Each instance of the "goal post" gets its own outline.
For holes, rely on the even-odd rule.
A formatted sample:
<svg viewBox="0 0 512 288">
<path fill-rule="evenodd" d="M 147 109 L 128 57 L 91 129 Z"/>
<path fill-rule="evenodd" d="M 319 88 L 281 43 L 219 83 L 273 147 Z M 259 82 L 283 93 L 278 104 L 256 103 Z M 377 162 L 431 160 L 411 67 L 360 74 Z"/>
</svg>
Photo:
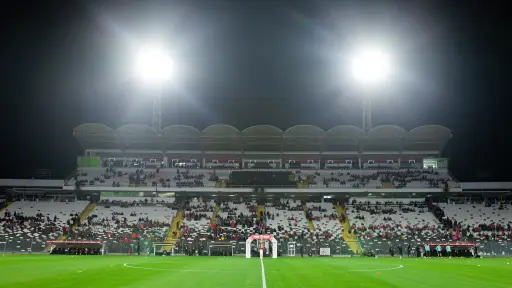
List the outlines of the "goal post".
<svg viewBox="0 0 512 288">
<path fill-rule="evenodd" d="M 251 235 L 246 241 L 246 258 L 251 258 L 251 245 L 252 241 L 270 241 L 272 246 L 272 258 L 277 258 L 277 254 L 278 250 L 277 240 L 271 234 L 265 235 L 261 235 L 255 234 L 257 235 Z M 259 250 L 262 250 L 261 246 L 260 248 L 259 246 Z"/>
<path fill-rule="evenodd" d="M 174 244 L 168 243 L 153 243 L 153 253 L 150 252 L 152 251 L 148 251 L 146 252 L 148 255 L 153 254 L 153 256 L 174 256 L 175 254 L 174 248 Z"/>
<path fill-rule="evenodd" d="M 7 243 L 7 234 L 0 234 L 0 253 L 4 254 L 6 253 Z"/>
<path fill-rule="evenodd" d="M 208 256 L 212 256 L 212 252 L 218 256 L 234 256 L 234 250 L 235 246 L 231 243 L 225 243 L 225 244 L 217 242 L 212 242 L 212 243 L 208 245 Z"/>
</svg>

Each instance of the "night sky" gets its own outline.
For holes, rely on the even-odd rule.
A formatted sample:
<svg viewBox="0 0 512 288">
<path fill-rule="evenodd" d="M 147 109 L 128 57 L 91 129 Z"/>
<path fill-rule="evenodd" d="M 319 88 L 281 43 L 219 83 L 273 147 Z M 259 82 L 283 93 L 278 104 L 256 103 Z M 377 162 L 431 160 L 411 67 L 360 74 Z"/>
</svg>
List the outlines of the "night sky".
<svg viewBox="0 0 512 288">
<path fill-rule="evenodd" d="M 0 90 L 2 102 L 1 124 L 2 148 L 1 178 L 32 178 L 37 168 L 51 168 L 54 178 L 64 177 L 73 170 L 81 148 L 72 135 L 72 128 L 86 122 L 103 123 L 115 128 L 128 123 L 151 123 L 152 92 L 141 88 L 131 76 L 132 59 L 137 47 L 150 42 L 164 43 L 170 50 L 175 63 L 176 76 L 163 92 L 163 125 L 184 124 L 203 129 L 211 124 L 226 123 L 241 129 L 258 124 L 271 124 L 283 129 L 299 124 L 311 124 L 326 129 L 343 124 L 361 125 L 361 107 L 358 91 L 347 72 L 348 60 L 352 52 L 365 45 L 375 43 L 390 50 L 396 63 L 395 77 L 373 97 L 373 125 L 392 124 L 409 129 L 428 124 L 446 125 L 454 134 L 442 155 L 450 158 L 451 171 L 462 181 L 490 180 L 497 181 L 511 180 L 505 164 L 511 162 L 512 139 L 509 125 L 512 121 L 509 72 L 512 18 L 508 16 L 504 1 L 443 0 L 439 1 L 325 1 L 286 1 L 258 0 L 216 1 L 212 0 L 156 1 L 83 1 L 33 0 L 4 3 L 1 12 L 2 41 Z"/>
</svg>

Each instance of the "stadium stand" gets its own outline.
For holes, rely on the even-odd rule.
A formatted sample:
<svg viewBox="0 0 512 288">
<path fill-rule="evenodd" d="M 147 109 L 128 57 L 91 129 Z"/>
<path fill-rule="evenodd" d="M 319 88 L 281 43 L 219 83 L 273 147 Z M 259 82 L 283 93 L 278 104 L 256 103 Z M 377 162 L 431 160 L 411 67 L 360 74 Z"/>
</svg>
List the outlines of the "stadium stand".
<svg viewBox="0 0 512 288">
<path fill-rule="evenodd" d="M 235 241 L 244 242 L 250 235 L 261 232 L 258 222 L 256 212 L 256 202 L 233 202 L 229 201 L 227 202 L 223 202 L 220 206 L 220 211 L 215 220 L 211 224 L 207 232 L 209 240 L 216 241 Z"/>
<path fill-rule="evenodd" d="M 327 231 L 330 235 L 340 235 L 343 229 L 342 228 L 335 208 L 332 203 L 318 203 L 306 202 L 309 217 L 312 219 L 315 230 L 321 232 Z"/>
<path fill-rule="evenodd" d="M 284 169 L 231 171 L 227 170 L 187 169 L 158 169 L 126 168 L 118 170 L 114 168 L 80 168 L 77 172 L 76 179 L 72 178 L 68 180 L 67 185 L 74 185 L 77 180 L 81 186 L 97 186 L 120 187 L 142 186 L 175 187 L 217 187 L 216 179 L 226 179 L 228 188 L 261 186 L 274 187 L 297 187 L 298 183 L 307 183 L 308 188 L 383 188 L 386 183 L 391 183 L 391 188 L 442 188 L 445 182 L 451 188 L 460 187 L 458 182 L 445 170 L 419 169 L 362 170 L 356 169 L 332 170 L 288 170 Z"/>
<path fill-rule="evenodd" d="M 446 238 L 447 234 L 437 219 L 429 210 L 425 202 L 408 199 L 389 199 L 353 198 L 347 206 L 347 215 L 354 233 L 358 235 L 366 247 L 378 251 L 387 251 L 391 245 L 403 245 L 408 242 L 414 245 L 429 242 L 439 241 Z"/>
<path fill-rule="evenodd" d="M 69 201 L 57 202 L 50 201 L 46 202 L 38 201 L 34 202 L 30 201 L 21 201 L 12 203 L 3 213 L 3 218 L 0 219 L 0 234 L 7 234 L 7 245 L 6 249 L 10 251 L 27 252 L 39 252 L 45 249 L 47 240 L 56 240 L 59 236 L 69 234 L 78 217 L 88 204 L 88 201 L 79 201 L 73 202 Z"/>
<path fill-rule="evenodd" d="M 267 216 L 267 227 L 271 229 L 272 233 L 277 239 L 288 238 L 294 238 L 305 233 L 309 234 L 309 228 L 302 204 L 298 201 L 291 199 L 282 199 L 281 201 L 277 201 L 273 203 L 266 203 L 265 210 L 270 217 Z"/>
<path fill-rule="evenodd" d="M 182 236 L 188 239 L 192 239 L 196 237 L 204 237 L 209 229 L 211 221 L 216 204 L 214 201 L 206 202 L 201 202 L 194 199 L 185 205 L 184 209 L 185 213 L 185 217 L 183 221 Z"/>
<path fill-rule="evenodd" d="M 105 197 L 95 208 L 90 215 L 68 238 L 68 240 L 86 240 L 103 241 L 109 243 L 108 248 L 109 252 L 114 253 L 126 252 L 129 248 L 134 249 L 132 245 L 136 246 L 139 241 L 143 241 L 163 242 L 168 232 L 172 219 L 176 214 L 177 210 L 173 198 L 167 198 L 161 200 L 155 201 L 149 198 L 131 197 Z M 144 253 L 150 245 L 146 244 L 143 249 Z"/>
<path fill-rule="evenodd" d="M 111 167 L 99 168 L 85 167 L 77 170 L 75 176 L 68 180 L 68 185 L 75 185 L 76 182 L 80 182 L 80 186 L 99 186 L 118 187 L 141 186 L 176 187 L 215 187 L 215 181 L 210 181 L 213 170 L 203 170 L 171 169 L 163 169 L 123 168 L 117 168 Z"/>
<path fill-rule="evenodd" d="M 68 227 L 67 240 L 97 240 L 106 242 L 109 253 L 124 253 L 142 245 L 148 251 L 152 242 L 165 242 L 162 247 L 187 254 L 191 251 L 209 251 L 217 242 L 221 246 L 232 242 L 238 253 L 243 253 L 246 238 L 254 234 L 272 234 L 278 242 L 279 254 L 290 255 L 303 249 L 305 254 L 320 255 L 329 249 L 333 255 L 353 255 L 360 248 L 382 252 L 394 245 L 417 244 L 427 241 L 453 240 L 453 235 L 465 235 L 455 227 L 450 227 L 447 219 L 468 218 L 466 214 L 455 215 L 450 207 L 424 202 L 429 193 L 461 191 L 460 184 L 449 172 L 447 159 L 439 158 L 440 152 L 452 134 L 446 127 L 432 125 L 420 127 L 408 131 L 393 125 L 378 126 L 366 133 L 357 127 L 344 125 L 326 131 L 310 125 L 298 125 L 284 131 L 269 125 L 252 126 L 242 131 L 228 125 L 213 125 L 201 131 L 189 126 L 175 125 L 159 131 L 144 125 L 126 125 L 115 130 L 100 124 L 84 124 L 75 128 L 74 135 L 85 150 L 78 160 L 78 168 L 66 181 L 63 188 L 97 204 L 92 211 L 75 229 Z M 504 212 L 502 217 L 483 218 L 492 210 L 483 210 L 471 223 L 471 229 L 507 228 L 505 218 L 512 216 Z M 375 194 L 384 197 L 419 197 L 376 199 Z M 60 236 L 61 232 L 50 234 L 54 238 Z M 509 211 L 507 207 L 500 207 L 501 211 Z M 171 197 L 158 197 L 166 193 Z M 490 226 L 495 222 L 503 226 Z"/>
<path fill-rule="evenodd" d="M 490 201 L 485 202 L 480 201 L 466 204 L 446 203 L 441 203 L 434 205 L 433 209 L 434 213 L 441 222 L 446 230 L 450 232 L 449 238 L 453 241 L 457 241 L 469 239 L 478 243 L 484 248 L 486 252 L 494 254 L 510 254 L 509 247 L 512 247 L 512 230 L 511 226 L 512 222 L 512 208 L 510 204 L 504 201 L 491 203 Z"/>
</svg>

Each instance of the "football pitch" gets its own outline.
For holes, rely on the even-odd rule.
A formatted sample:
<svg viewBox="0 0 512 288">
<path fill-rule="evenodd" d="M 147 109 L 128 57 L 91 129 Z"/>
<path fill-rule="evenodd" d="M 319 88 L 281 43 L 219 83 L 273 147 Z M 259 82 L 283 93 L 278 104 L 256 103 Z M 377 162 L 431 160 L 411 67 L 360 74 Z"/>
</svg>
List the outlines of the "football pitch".
<svg viewBox="0 0 512 288">
<path fill-rule="evenodd" d="M 177 256 L 173 257 L 143 256 L 67 256 L 45 255 L 0 255 L 0 282 L 3 287 L 165 287 L 220 287 L 224 288 L 239 287 L 257 288 L 300 287 L 442 287 L 512 287 L 512 258 L 480 259 L 446 259 L 336 258 L 282 258 L 274 259 L 266 258 L 262 261 L 258 258 L 247 259 L 240 257 L 195 257 Z"/>
</svg>

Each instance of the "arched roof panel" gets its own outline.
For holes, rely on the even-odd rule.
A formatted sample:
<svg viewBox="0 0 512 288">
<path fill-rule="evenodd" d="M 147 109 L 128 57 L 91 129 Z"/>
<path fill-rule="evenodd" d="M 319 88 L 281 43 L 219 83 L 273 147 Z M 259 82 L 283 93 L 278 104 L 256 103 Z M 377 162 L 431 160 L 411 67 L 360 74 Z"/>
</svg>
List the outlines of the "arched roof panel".
<svg viewBox="0 0 512 288">
<path fill-rule="evenodd" d="M 247 128 L 241 132 L 243 136 L 254 137 L 262 136 L 265 137 L 265 136 L 278 137 L 282 136 L 283 132 L 282 130 L 274 126 L 270 125 L 256 125 Z"/>
<path fill-rule="evenodd" d="M 285 131 L 284 130 L 283 136 L 286 137 L 321 137 L 325 136 L 325 131 L 320 128 L 316 126 L 310 125 L 298 125 L 290 128 Z"/>
<path fill-rule="evenodd" d="M 202 134 L 203 136 L 212 137 L 235 137 L 239 135 L 240 131 L 236 128 L 230 125 L 222 124 L 216 124 L 208 127 L 203 130 Z"/>
<path fill-rule="evenodd" d="M 401 138 L 405 136 L 406 132 L 406 130 L 401 127 L 393 125 L 381 125 L 383 126 L 379 126 L 375 127 L 368 132 L 367 137 L 368 138 L 370 139 L 375 138 Z"/>
<path fill-rule="evenodd" d="M 111 134 L 115 131 L 112 128 L 103 124 L 95 123 L 86 123 L 78 126 L 73 129 L 73 133 L 77 134 L 86 135 L 106 135 Z"/>
<path fill-rule="evenodd" d="M 426 126 L 421 126 L 413 129 L 409 131 L 406 135 L 407 138 L 430 138 L 445 139 L 449 139 L 451 136 L 451 130 L 446 127 L 438 125 L 424 125 Z"/>
<path fill-rule="evenodd" d="M 165 128 L 161 131 L 161 134 L 166 137 L 200 137 L 201 133 L 201 131 L 191 126 L 185 125 L 172 125 Z"/>
<path fill-rule="evenodd" d="M 116 130 L 118 134 L 125 136 L 157 136 L 158 132 L 153 128 L 149 126 L 141 124 L 128 124 L 120 127 Z"/>
<path fill-rule="evenodd" d="M 326 132 L 327 137 L 344 138 L 353 138 L 357 139 L 364 138 L 364 131 L 359 128 L 355 126 L 349 125 L 339 125 L 341 126 L 337 126 L 330 129 Z"/>
</svg>

